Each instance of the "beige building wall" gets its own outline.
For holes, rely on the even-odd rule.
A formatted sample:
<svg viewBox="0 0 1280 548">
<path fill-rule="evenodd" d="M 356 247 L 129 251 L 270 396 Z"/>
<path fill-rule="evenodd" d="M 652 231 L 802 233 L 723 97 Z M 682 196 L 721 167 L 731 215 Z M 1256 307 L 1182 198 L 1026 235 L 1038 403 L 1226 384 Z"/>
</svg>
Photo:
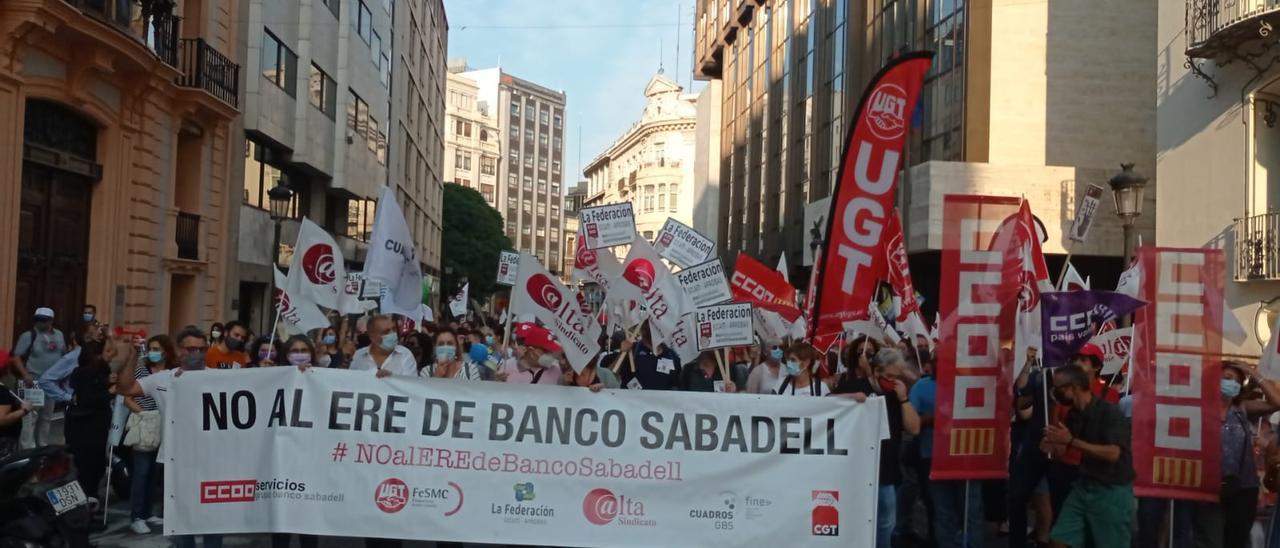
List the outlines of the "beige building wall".
<svg viewBox="0 0 1280 548">
<path fill-rule="evenodd" d="M 479 191 L 491 207 L 498 208 L 498 171 L 503 158 L 501 142 L 502 133 L 498 129 L 493 105 L 479 97 L 479 89 L 475 81 L 458 73 L 449 73 L 447 84 L 444 165 L 445 181 L 460 184 Z"/>
</svg>

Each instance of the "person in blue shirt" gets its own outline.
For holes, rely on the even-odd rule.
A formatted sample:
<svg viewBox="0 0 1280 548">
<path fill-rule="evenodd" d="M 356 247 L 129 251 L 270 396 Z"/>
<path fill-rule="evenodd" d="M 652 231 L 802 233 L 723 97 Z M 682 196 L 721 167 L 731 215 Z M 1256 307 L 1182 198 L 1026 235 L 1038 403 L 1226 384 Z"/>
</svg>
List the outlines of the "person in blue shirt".
<svg viewBox="0 0 1280 548">
<path fill-rule="evenodd" d="M 963 521 L 966 481 L 929 480 L 933 449 L 934 419 L 936 404 L 936 383 L 933 357 L 927 352 L 922 352 L 920 356 L 923 375 L 911 388 L 908 398 L 920 418 L 921 429 L 917 437 L 920 460 L 917 469 L 919 485 L 923 488 L 925 504 L 931 526 L 931 543 L 941 548 L 981 548 L 983 535 L 983 513 L 981 483 L 971 484 L 967 491 L 969 501 L 968 518 L 968 538 L 966 543 Z"/>
</svg>

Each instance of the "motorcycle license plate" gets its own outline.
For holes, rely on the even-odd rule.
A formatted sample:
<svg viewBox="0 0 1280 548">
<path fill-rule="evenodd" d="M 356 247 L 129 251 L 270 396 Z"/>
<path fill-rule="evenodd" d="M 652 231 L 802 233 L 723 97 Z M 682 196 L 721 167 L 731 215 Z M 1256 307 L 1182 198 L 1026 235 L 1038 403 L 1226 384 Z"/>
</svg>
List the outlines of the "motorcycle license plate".
<svg viewBox="0 0 1280 548">
<path fill-rule="evenodd" d="M 70 510 L 87 502 L 87 498 L 83 490 L 78 481 L 74 481 L 46 492 L 46 496 L 50 503 L 54 509 L 56 514 L 60 515 Z"/>
</svg>

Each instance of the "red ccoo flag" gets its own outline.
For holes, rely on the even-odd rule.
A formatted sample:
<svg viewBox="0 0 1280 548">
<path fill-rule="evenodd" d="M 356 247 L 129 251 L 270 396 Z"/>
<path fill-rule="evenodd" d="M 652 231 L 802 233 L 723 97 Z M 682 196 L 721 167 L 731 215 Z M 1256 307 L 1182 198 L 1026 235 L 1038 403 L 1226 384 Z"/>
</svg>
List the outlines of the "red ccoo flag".
<svg viewBox="0 0 1280 548">
<path fill-rule="evenodd" d="M 924 76 L 929 68 L 933 54 L 929 52 L 913 52 L 894 59 L 873 78 L 858 107 L 853 128 L 847 140 L 842 164 L 827 220 L 826 240 L 815 256 L 814 273 L 807 300 L 809 309 L 808 338 L 819 343 L 819 348 L 840 334 L 844 322 L 866 318 L 868 305 L 880 280 L 884 279 L 889 261 L 885 249 L 897 178 L 902 161 L 902 153 L 913 110 L 917 103 Z"/>
</svg>

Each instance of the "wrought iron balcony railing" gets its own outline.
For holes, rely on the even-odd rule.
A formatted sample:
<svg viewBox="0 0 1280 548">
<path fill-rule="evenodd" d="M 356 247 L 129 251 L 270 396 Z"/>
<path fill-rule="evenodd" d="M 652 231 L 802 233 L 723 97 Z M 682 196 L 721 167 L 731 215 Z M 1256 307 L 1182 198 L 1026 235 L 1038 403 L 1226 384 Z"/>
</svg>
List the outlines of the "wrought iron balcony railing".
<svg viewBox="0 0 1280 548">
<path fill-rule="evenodd" d="M 1270 212 L 1265 214 L 1256 215 L 1235 220 L 1234 233 L 1236 262 L 1234 278 L 1238 281 L 1261 280 L 1280 280 L 1280 212 Z"/>
<path fill-rule="evenodd" d="M 200 215 L 178 211 L 176 219 L 175 232 L 175 242 L 177 249 L 177 255 L 179 259 L 192 260 L 199 260 L 199 247 Z"/>
<path fill-rule="evenodd" d="M 1187 55 L 1191 57 L 1210 58 L 1229 51 L 1244 42 L 1267 37 L 1280 30 L 1280 0 L 1187 0 L 1186 15 Z"/>
<path fill-rule="evenodd" d="M 85 14 L 106 23 L 142 43 L 154 52 L 159 59 L 171 66 L 177 66 L 177 49 L 180 18 L 166 12 L 151 13 L 150 2 L 145 5 L 137 0 L 65 0 Z"/>
<path fill-rule="evenodd" d="M 176 80 L 179 86 L 202 89 L 233 107 L 238 107 L 239 65 L 231 60 L 200 38 L 181 39 L 179 48 L 181 52 L 179 69 L 184 73 Z"/>
</svg>

